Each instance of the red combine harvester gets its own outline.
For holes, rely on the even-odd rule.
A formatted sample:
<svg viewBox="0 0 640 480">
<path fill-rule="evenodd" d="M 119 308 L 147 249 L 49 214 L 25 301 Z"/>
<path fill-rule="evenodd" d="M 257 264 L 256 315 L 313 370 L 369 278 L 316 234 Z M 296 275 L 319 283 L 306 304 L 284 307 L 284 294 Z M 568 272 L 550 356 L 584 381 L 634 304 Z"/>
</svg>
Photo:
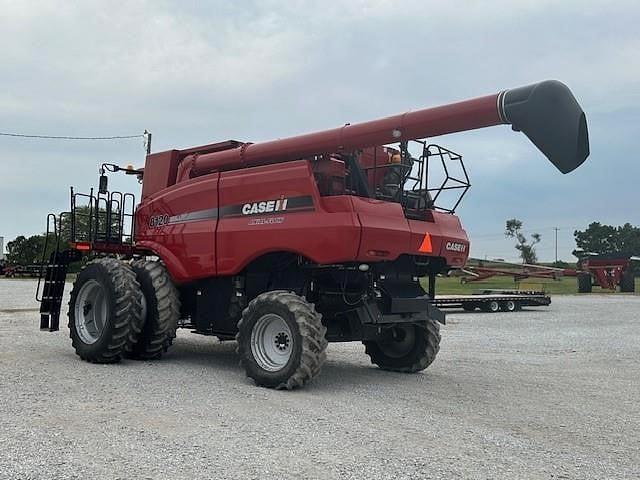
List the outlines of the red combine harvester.
<svg viewBox="0 0 640 480">
<path fill-rule="evenodd" d="M 444 323 L 444 314 L 433 305 L 436 275 L 466 264 L 469 248 L 468 237 L 453 212 L 460 199 L 447 208 L 439 202 L 455 189 L 462 196 L 470 186 L 460 155 L 420 139 L 507 123 L 525 134 L 563 174 L 571 171 L 585 161 L 589 152 L 586 117 L 568 88 L 560 82 L 547 81 L 479 98 L 311 134 L 262 143 L 227 141 L 193 148 L 148 154 L 144 168 L 136 170 L 103 164 L 98 193 L 71 193 L 71 211 L 47 219 L 62 246 L 48 260 L 41 296 L 41 328 L 54 331 L 59 329 L 59 316 L 67 265 L 90 252 L 96 256 L 77 276 L 69 304 L 69 330 L 76 353 L 89 362 L 110 363 L 125 357 L 148 359 L 159 357 L 171 344 L 178 326 L 225 340 L 237 339 L 239 356 L 248 376 L 261 386 L 289 389 L 302 386 L 321 371 L 328 341 L 362 341 L 373 363 L 384 369 L 403 372 L 421 371 L 433 362 L 440 345 L 439 322 Z M 137 206 L 133 195 L 107 191 L 106 171 L 122 171 L 142 178 L 142 198 Z M 434 168 L 442 165 L 444 180 L 432 188 Z M 423 289 L 418 278 L 429 277 L 428 292 Z M 457 165 L 462 173 L 455 177 L 449 171 Z"/>
</svg>

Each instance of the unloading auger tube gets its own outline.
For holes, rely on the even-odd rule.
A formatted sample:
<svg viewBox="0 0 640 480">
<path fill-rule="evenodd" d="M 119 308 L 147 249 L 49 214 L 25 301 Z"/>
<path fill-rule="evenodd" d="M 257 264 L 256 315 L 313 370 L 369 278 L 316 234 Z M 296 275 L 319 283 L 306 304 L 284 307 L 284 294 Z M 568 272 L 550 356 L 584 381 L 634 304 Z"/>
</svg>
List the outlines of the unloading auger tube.
<svg viewBox="0 0 640 480">
<path fill-rule="evenodd" d="M 490 95 L 446 105 L 409 112 L 381 119 L 355 124 L 350 124 L 334 129 L 260 143 L 246 143 L 237 148 L 203 155 L 190 155 L 184 158 L 178 170 L 178 181 L 214 172 L 296 160 L 326 153 L 349 152 L 374 146 L 430 137 L 509 123 L 515 131 L 522 131 L 562 173 L 570 172 L 582 164 L 589 155 L 588 133 L 585 114 L 568 87 L 559 81 L 549 80 L 526 86 L 502 91 L 498 94 Z"/>
</svg>

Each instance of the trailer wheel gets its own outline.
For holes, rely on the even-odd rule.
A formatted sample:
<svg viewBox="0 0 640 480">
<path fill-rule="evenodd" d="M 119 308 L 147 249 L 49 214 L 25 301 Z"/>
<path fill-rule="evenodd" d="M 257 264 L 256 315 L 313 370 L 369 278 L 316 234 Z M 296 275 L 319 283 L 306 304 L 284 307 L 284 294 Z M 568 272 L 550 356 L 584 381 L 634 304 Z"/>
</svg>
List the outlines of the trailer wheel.
<svg viewBox="0 0 640 480">
<path fill-rule="evenodd" d="M 510 301 L 503 302 L 500 307 L 503 311 L 509 312 L 513 312 L 517 310 L 517 305 L 515 301 L 509 300 Z"/>
<path fill-rule="evenodd" d="M 464 311 L 471 312 L 475 311 L 476 307 L 474 304 L 463 304 L 462 307 Z"/>
<path fill-rule="evenodd" d="M 633 270 L 626 270 L 622 272 L 620 283 L 620 291 L 624 293 L 633 293 L 635 290 L 635 278 Z"/>
<path fill-rule="evenodd" d="M 499 311 L 500 309 L 500 305 L 498 302 L 494 300 L 494 301 L 487 302 L 483 304 L 482 309 L 483 311 L 488 312 L 494 313 Z"/>
<path fill-rule="evenodd" d="M 364 341 L 365 352 L 370 358 L 372 363 L 384 370 L 411 373 L 424 370 L 433 362 L 438 352 L 441 338 L 438 323 L 432 320 L 427 320 L 426 322 L 417 324 L 401 324 L 395 325 L 385 331 L 380 339 Z"/>
<path fill-rule="evenodd" d="M 136 343 L 125 352 L 125 357 L 141 360 L 148 360 L 160 358 L 170 347 L 174 339 L 180 312 L 180 299 L 178 290 L 174 285 L 166 269 L 160 261 L 135 260 L 131 266 L 141 287 L 143 295 L 143 324 L 141 333 Z"/>
<path fill-rule="evenodd" d="M 114 258 L 102 258 L 88 263 L 78 275 L 71 292 L 68 312 L 70 335 L 76 354 L 84 360 L 94 363 L 114 363 L 119 361 L 124 351 L 136 342 L 142 326 L 142 293 L 134 272 L 130 266 Z"/>
<path fill-rule="evenodd" d="M 578 272 L 577 277 L 578 289 L 578 293 L 592 293 L 592 281 L 591 274 L 587 272 Z"/>
<path fill-rule="evenodd" d="M 328 343 L 325 337 L 326 329 L 321 322 L 321 316 L 309 302 L 294 293 L 286 291 L 271 291 L 259 295 L 251 301 L 244 311 L 238 325 L 237 339 L 241 365 L 245 368 L 246 373 L 257 385 L 272 388 L 290 390 L 302 386 L 319 374 L 322 366 L 326 359 L 326 348 Z"/>
</svg>

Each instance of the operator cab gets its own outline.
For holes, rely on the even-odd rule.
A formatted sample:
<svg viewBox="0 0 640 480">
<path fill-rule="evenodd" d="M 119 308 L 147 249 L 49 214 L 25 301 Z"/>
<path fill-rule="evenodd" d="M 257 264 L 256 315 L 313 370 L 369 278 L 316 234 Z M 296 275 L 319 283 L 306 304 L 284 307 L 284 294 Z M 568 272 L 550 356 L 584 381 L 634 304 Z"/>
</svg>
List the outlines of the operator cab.
<svg viewBox="0 0 640 480">
<path fill-rule="evenodd" d="M 318 156 L 313 163 L 315 177 L 321 196 L 350 195 L 398 203 L 402 205 L 407 218 L 422 220 L 428 219 L 427 211 L 436 210 L 453 213 L 470 187 L 469 178 L 460 155 L 438 145 L 428 144 L 424 141 L 401 142 L 398 146 L 380 146 L 367 148 L 357 152 Z"/>
</svg>

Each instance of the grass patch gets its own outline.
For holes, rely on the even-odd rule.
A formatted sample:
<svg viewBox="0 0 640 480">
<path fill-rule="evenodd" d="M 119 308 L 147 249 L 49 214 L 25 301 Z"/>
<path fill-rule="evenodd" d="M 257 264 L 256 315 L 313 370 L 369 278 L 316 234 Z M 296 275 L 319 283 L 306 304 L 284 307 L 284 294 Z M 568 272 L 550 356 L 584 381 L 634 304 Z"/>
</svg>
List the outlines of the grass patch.
<svg viewBox="0 0 640 480">
<path fill-rule="evenodd" d="M 459 278 L 451 277 L 443 277 L 436 280 L 436 290 L 438 294 L 446 295 L 465 294 L 472 294 L 475 290 L 482 289 L 510 289 L 533 290 L 542 290 L 550 294 L 577 294 L 577 280 L 573 277 L 566 277 L 557 281 L 542 279 L 530 279 L 517 283 L 510 277 L 494 277 L 485 281 L 462 284 Z M 594 286 L 593 293 L 611 294 L 614 292 Z M 636 278 L 636 295 L 640 294 L 640 278 Z M 423 279 L 423 285 L 426 287 L 427 280 Z"/>
</svg>

